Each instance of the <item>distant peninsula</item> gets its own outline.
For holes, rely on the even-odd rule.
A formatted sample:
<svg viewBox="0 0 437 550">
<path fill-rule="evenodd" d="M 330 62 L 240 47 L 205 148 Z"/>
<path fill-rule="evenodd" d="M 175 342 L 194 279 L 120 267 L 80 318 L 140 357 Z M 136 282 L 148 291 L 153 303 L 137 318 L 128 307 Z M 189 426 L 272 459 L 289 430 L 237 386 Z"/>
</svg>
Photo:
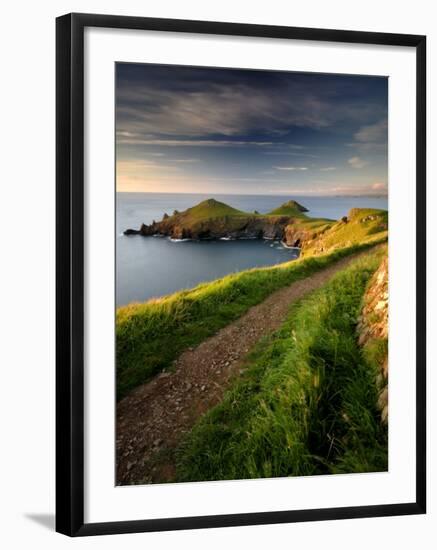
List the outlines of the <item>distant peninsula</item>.
<svg viewBox="0 0 437 550">
<path fill-rule="evenodd" d="M 164 214 L 162 221 L 153 221 L 151 225 L 142 224 L 139 229 L 126 229 L 124 235 L 165 236 L 179 240 L 218 240 L 256 239 L 281 240 L 286 246 L 299 248 L 306 247 L 317 248 L 317 251 L 323 251 L 326 241 L 329 242 L 329 248 L 333 248 L 338 241 L 355 241 L 355 237 L 362 238 L 364 233 L 387 230 L 387 211 L 372 209 L 352 209 L 349 214 L 338 221 L 322 218 L 311 218 L 306 215 L 307 208 L 294 200 L 289 200 L 277 208 L 265 214 L 244 212 L 214 199 L 210 198 L 182 212 L 174 211 L 172 215 Z M 347 229 L 342 227 L 350 223 L 354 226 Z"/>
</svg>

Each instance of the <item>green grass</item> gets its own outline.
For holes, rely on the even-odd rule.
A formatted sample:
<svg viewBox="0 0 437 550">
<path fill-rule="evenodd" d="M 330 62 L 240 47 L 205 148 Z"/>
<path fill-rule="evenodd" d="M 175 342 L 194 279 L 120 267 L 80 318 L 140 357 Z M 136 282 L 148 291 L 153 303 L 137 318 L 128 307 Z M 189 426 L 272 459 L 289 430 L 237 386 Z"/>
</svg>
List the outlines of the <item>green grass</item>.
<svg viewBox="0 0 437 550">
<path fill-rule="evenodd" d="M 192 224 L 197 222 L 214 218 L 221 218 L 227 216 L 250 216 L 242 211 L 214 199 L 208 199 L 200 203 L 193 207 L 188 209 L 181 213 L 176 215 L 175 217 L 188 224 Z"/>
<path fill-rule="evenodd" d="M 285 235 L 290 235 L 290 242 L 298 241 L 303 243 L 303 255 L 308 256 L 361 243 L 370 236 L 375 235 L 388 237 L 388 211 L 364 208 L 355 208 L 350 211 L 347 218 L 337 221 L 321 218 L 312 218 L 305 215 L 306 208 L 294 200 L 289 200 L 267 214 L 247 213 L 211 198 L 200 203 L 182 212 L 176 213 L 169 217 L 165 215 L 160 226 L 165 235 L 177 229 L 176 233 L 179 238 L 194 236 L 201 239 L 208 239 L 218 235 L 232 235 L 244 231 L 248 224 L 259 224 L 260 232 L 263 224 L 267 227 L 276 224 L 285 229 Z M 298 239 L 293 237 L 299 233 Z"/>
<path fill-rule="evenodd" d="M 332 250 L 339 247 L 349 246 L 361 242 L 369 237 L 373 235 L 388 236 L 388 212 L 384 210 L 374 209 L 354 208 L 349 212 L 347 224 L 341 220 L 321 228 L 322 230 L 314 241 L 305 245 L 303 255 L 310 255 L 321 248 L 325 251 Z"/>
<path fill-rule="evenodd" d="M 125 396 L 129 391 L 164 369 L 168 369 L 182 351 L 199 343 L 245 313 L 250 307 L 262 301 L 274 291 L 295 281 L 306 277 L 345 256 L 363 249 L 380 241 L 376 237 L 365 243 L 336 251 L 331 254 L 297 260 L 271 267 L 254 269 L 233 274 L 212 282 L 202 284 L 190 290 L 184 290 L 162 298 L 118 308 L 116 316 L 116 340 L 117 394 L 118 398 Z"/>
<path fill-rule="evenodd" d="M 255 216 L 263 217 L 270 216 L 288 216 L 293 217 L 298 216 L 305 217 L 305 213 L 306 209 L 296 201 L 290 200 L 267 214 L 261 214 L 247 213 L 211 198 L 204 201 L 194 206 L 177 215 L 180 220 L 190 224 L 209 219 L 220 218 L 228 216 L 247 217 L 253 218 Z"/>
<path fill-rule="evenodd" d="M 277 208 L 271 211 L 268 215 L 281 216 L 294 216 L 292 217 L 300 216 L 305 217 L 304 213 L 308 210 L 295 200 L 290 200 Z"/>
<path fill-rule="evenodd" d="M 239 228 L 250 220 L 261 219 L 275 221 L 285 217 L 289 217 L 291 222 L 306 223 L 320 225 L 320 223 L 327 223 L 331 224 L 336 223 L 332 220 L 324 219 L 308 218 L 305 214 L 306 208 L 293 200 L 288 201 L 277 208 L 266 214 L 254 213 L 248 213 L 237 209 L 226 204 L 211 198 L 204 201 L 184 211 L 173 215 L 167 219 L 167 223 L 175 223 L 179 226 L 187 228 L 193 228 L 207 224 L 215 224 L 220 223 L 225 224 L 229 231 Z"/>
<path fill-rule="evenodd" d="M 165 217 L 162 222 L 166 228 L 173 226 L 178 228 L 179 233 L 185 231 L 189 234 L 203 235 L 201 238 L 210 238 L 210 234 L 224 234 L 242 231 L 249 223 L 264 222 L 267 224 L 274 224 L 279 222 L 284 225 L 284 215 L 246 213 L 214 199 L 208 199 L 182 212 L 176 213 L 169 217 Z M 303 220 L 307 219 L 305 215 L 298 210 L 303 207 L 291 201 L 280 208 L 286 207 L 287 212 L 286 216 L 293 216 Z M 291 203 L 296 204 L 292 208 Z M 290 217 L 291 222 L 294 218 Z"/>
<path fill-rule="evenodd" d="M 199 422 L 188 436 L 179 451 L 177 481 L 215 480 L 325 474 L 329 473 L 382 471 L 387 469 L 387 432 L 380 422 L 376 405 L 377 399 L 376 374 L 378 367 L 369 357 L 364 358 L 356 340 L 356 322 L 367 282 L 378 265 L 382 251 L 370 254 L 339 273 L 328 283 L 292 308 L 290 316 L 279 331 L 256 346 L 252 352 L 243 375 L 235 381 L 220 404 L 209 411 Z"/>
</svg>

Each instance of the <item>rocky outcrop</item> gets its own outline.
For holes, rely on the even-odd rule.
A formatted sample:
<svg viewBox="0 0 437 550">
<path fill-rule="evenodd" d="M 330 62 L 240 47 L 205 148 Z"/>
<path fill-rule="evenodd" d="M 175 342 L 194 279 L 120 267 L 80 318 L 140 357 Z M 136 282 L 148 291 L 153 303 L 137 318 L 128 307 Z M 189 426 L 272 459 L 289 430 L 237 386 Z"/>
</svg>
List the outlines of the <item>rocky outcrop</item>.
<svg viewBox="0 0 437 550">
<path fill-rule="evenodd" d="M 388 328 L 388 259 L 386 256 L 373 276 L 364 297 L 364 303 L 357 327 L 358 333 L 358 342 L 365 352 L 369 352 L 374 349 L 372 356 L 376 358 L 380 371 L 377 378 L 379 393 L 378 405 L 381 411 L 381 419 L 383 423 L 388 423 L 388 357 L 387 350 Z M 379 349 L 378 354 L 374 351 Z"/>
<path fill-rule="evenodd" d="M 388 256 L 382 262 L 378 269 L 373 276 L 366 292 L 364 300 L 364 304 L 358 327 L 359 331 L 359 343 L 362 347 L 372 339 L 379 338 L 388 339 Z"/>
<path fill-rule="evenodd" d="M 143 236 L 158 235 L 162 235 L 177 239 L 210 240 L 223 238 L 236 239 L 282 239 L 284 235 L 284 230 L 287 224 L 290 223 L 290 218 L 286 216 L 257 216 L 227 217 L 227 216 L 204 220 L 189 224 L 185 223 L 176 216 L 172 216 L 159 222 L 155 222 L 149 225 L 143 224 L 138 231 L 130 229 L 125 231 L 126 235 L 138 234 Z"/>
<path fill-rule="evenodd" d="M 283 240 L 286 245 L 290 247 L 297 247 L 301 248 L 311 241 L 316 237 L 316 233 L 312 230 L 306 229 L 302 224 L 290 223 L 285 228 Z"/>
<path fill-rule="evenodd" d="M 290 200 L 267 214 L 249 213 L 241 211 L 214 199 L 208 199 L 182 212 L 175 210 L 171 216 L 165 214 L 160 222 L 153 221 L 149 226 L 144 224 L 138 229 L 126 229 L 124 235 L 165 236 L 178 240 L 189 239 L 195 240 L 234 239 L 261 239 L 282 240 L 286 246 L 301 248 L 304 254 L 320 254 L 362 242 L 369 237 L 387 230 L 387 212 L 370 209 L 353 209 L 337 223 L 332 220 L 307 217 L 304 213 L 308 210 L 296 201 Z"/>
<path fill-rule="evenodd" d="M 149 225 L 142 224 L 139 230 L 127 229 L 123 234 L 128 235 L 140 235 L 145 236 L 162 235 L 175 239 L 210 240 L 225 238 L 225 239 L 257 239 L 282 240 L 286 246 L 300 248 L 315 238 L 318 234 L 312 230 L 306 229 L 300 221 L 286 216 L 262 216 L 256 215 L 252 217 L 230 218 L 225 217 L 202 221 L 191 225 L 180 223 L 177 219 L 167 218 L 159 222 L 154 222 Z"/>
<path fill-rule="evenodd" d="M 230 239 L 285 239 L 285 228 L 297 220 L 301 221 L 307 218 L 301 213 L 307 209 L 295 201 L 290 201 L 284 204 L 275 211 L 264 215 L 256 213 L 251 214 L 243 212 L 213 199 L 209 199 L 183 212 L 174 211 L 172 216 L 165 214 L 160 222 L 153 221 L 150 225 L 143 224 L 139 230 L 127 229 L 123 234 L 128 235 L 140 235 L 144 236 L 161 235 L 177 239 L 209 240 L 225 238 Z"/>
</svg>

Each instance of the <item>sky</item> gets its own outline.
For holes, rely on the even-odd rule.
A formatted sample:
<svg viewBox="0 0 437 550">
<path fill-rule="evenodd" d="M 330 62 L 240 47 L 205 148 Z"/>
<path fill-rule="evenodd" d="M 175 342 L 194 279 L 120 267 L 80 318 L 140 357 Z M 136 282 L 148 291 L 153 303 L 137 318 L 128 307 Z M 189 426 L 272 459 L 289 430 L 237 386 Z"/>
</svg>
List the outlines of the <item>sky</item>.
<svg viewBox="0 0 437 550">
<path fill-rule="evenodd" d="M 166 65 L 117 63 L 116 69 L 116 191 L 135 192 L 307 195 L 387 195 L 387 154 L 388 80 L 384 77 L 176 66 Z"/>
</svg>

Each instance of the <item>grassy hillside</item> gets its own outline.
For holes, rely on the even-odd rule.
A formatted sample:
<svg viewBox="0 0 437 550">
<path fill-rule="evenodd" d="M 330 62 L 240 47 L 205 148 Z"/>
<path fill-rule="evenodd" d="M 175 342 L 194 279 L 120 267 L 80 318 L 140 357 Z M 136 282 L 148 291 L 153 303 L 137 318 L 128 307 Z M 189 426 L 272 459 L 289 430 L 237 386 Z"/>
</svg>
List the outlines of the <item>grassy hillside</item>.
<svg viewBox="0 0 437 550">
<path fill-rule="evenodd" d="M 179 452 L 178 481 L 233 479 L 322 474 L 327 473 L 384 471 L 387 467 L 387 432 L 379 421 L 375 375 L 378 366 L 364 359 L 356 340 L 356 322 L 367 282 L 379 263 L 382 250 L 356 262 L 341 272 L 331 281 L 292 309 L 291 315 L 279 332 L 258 344 L 252 352 L 243 375 L 237 379 L 220 404 L 207 413 L 189 435 Z"/>
<path fill-rule="evenodd" d="M 117 386 L 118 398 L 122 397 L 133 388 L 146 381 L 157 372 L 170 367 L 172 363 L 181 352 L 191 346 L 196 345 L 264 299 L 275 290 L 307 276 L 331 264 L 340 258 L 369 246 L 365 243 L 334 251 L 329 254 L 297 260 L 271 267 L 254 269 L 230 275 L 218 280 L 200 285 L 191 290 L 181 291 L 163 298 L 142 303 L 121 307 L 117 310 L 116 321 L 116 344 Z"/>
<path fill-rule="evenodd" d="M 191 227 L 197 224 L 219 219 L 223 219 L 230 224 L 231 229 L 233 220 L 240 222 L 243 218 L 245 221 L 256 219 L 270 219 L 273 221 L 280 218 L 289 217 L 291 222 L 294 222 L 297 217 L 303 223 L 307 222 L 312 223 L 329 222 L 334 223 L 332 220 L 308 218 L 304 213 L 309 211 L 307 208 L 296 201 L 290 200 L 277 208 L 265 214 L 245 212 L 232 207 L 224 203 L 211 198 L 201 202 L 195 206 L 168 218 L 168 223 L 174 222 L 187 227 Z"/>
<path fill-rule="evenodd" d="M 143 224 L 139 231 L 129 229 L 124 232 L 129 235 L 141 233 L 144 237 L 157 234 L 166 235 L 177 239 L 188 238 L 198 240 L 224 238 L 252 238 L 257 239 L 261 238 L 282 239 L 284 232 L 284 227 L 289 223 L 293 223 L 295 217 L 305 217 L 301 211 L 306 209 L 292 200 L 277 210 L 287 212 L 283 215 L 251 213 L 241 211 L 214 199 L 208 199 L 182 212 L 174 212 L 172 216 L 165 215 L 159 223 L 155 221 L 149 226 Z"/>
<path fill-rule="evenodd" d="M 227 216 L 246 216 L 250 215 L 246 213 L 214 199 L 208 199 L 200 203 L 193 207 L 188 209 L 181 213 L 176 215 L 182 223 L 183 220 L 186 224 L 191 224 L 210 219 L 226 217 Z"/>
<path fill-rule="evenodd" d="M 125 230 L 125 235 L 164 235 L 176 239 L 210 240 L 223 238 L 232 239 L 280 239 L 288 246 L 301 248 L 306 256 L 313 255 L 361 243 L 373 236 L 387 237 L 388 219 L 388 211 L 373 209 L 352 209 L 349 214 L 338 221 L 322 218 L 311 218 L 304 213 L 309 211 L 295 200 L 289 200 L 267 214 L 247 213 L 211 198 L 204 201 L 182 212 L 175 211 L 171 216 L 164 214 L 163 220 L 147 225 L 143 224 L 139 230 L 129 229 Z"/>
<path fill-rule="evenodd" d="M 388 215 L 387 211 L 372 209 L 352 209 L 349 214 L 338 221 L 321 218 L 311 218 L 305 214 L 308 210 L 296 201 L 290 200 L 267 214 L 247 213 L 214 199 L 208 199 L 182 212 L 175 211 L 172 216 L 164 215 L 163 219 L 148 226 L 143 224 L 139 230 L 127 229 L 124 234 L 131 235 L 140 234 L 144 236 L 163 235 L 176 239 L 210 240 L 223 238 L 232 239 L 280 239 L 288 246 L 301 248 L 306 256 L 313 255 L 339 248 L 361 243 L 370 237 L 376 235 L 387 237 Z"/>
<path fill-rule="evenodd" d="M 268 213 L 268 215 L 291 216 L 306 216 L 302 213 L 308 212 L 308 209 L 296 201 L 294 200 L 290 200 L 279 207 L 275 209 Z"/>
<path fill-rule="evenodd" d="M 305 256 L 329 251 L 346 246 L 350 246 L 359 243 L 363 242 L 376 236 L 380 238 L 388 236 L 388 212 L 384 210 L 356 208 L 351 210 L 346 218 L 331 224 L 319 224 L 318 228 L 321 229 L 313 239 L 306 242 L 302 252 Z"/>
<path fill-rule="evenodd" d="M 288 201 L 277 208 L 266 214 L 260 214 L 248 213 L 234 208 L 224 203 L 211 198 L 203 201 L 195 206 L 177 214 L 179 220 L 188 223 L 195 223 L 215 218 L 230 217 L 248 217 L 252 218 L 255 216 L 263 217 L 270 216 L 300 216 L 305 217 L 304 212 L 308 212 L 307 208 L 293 200 Z"/>
</svg>

